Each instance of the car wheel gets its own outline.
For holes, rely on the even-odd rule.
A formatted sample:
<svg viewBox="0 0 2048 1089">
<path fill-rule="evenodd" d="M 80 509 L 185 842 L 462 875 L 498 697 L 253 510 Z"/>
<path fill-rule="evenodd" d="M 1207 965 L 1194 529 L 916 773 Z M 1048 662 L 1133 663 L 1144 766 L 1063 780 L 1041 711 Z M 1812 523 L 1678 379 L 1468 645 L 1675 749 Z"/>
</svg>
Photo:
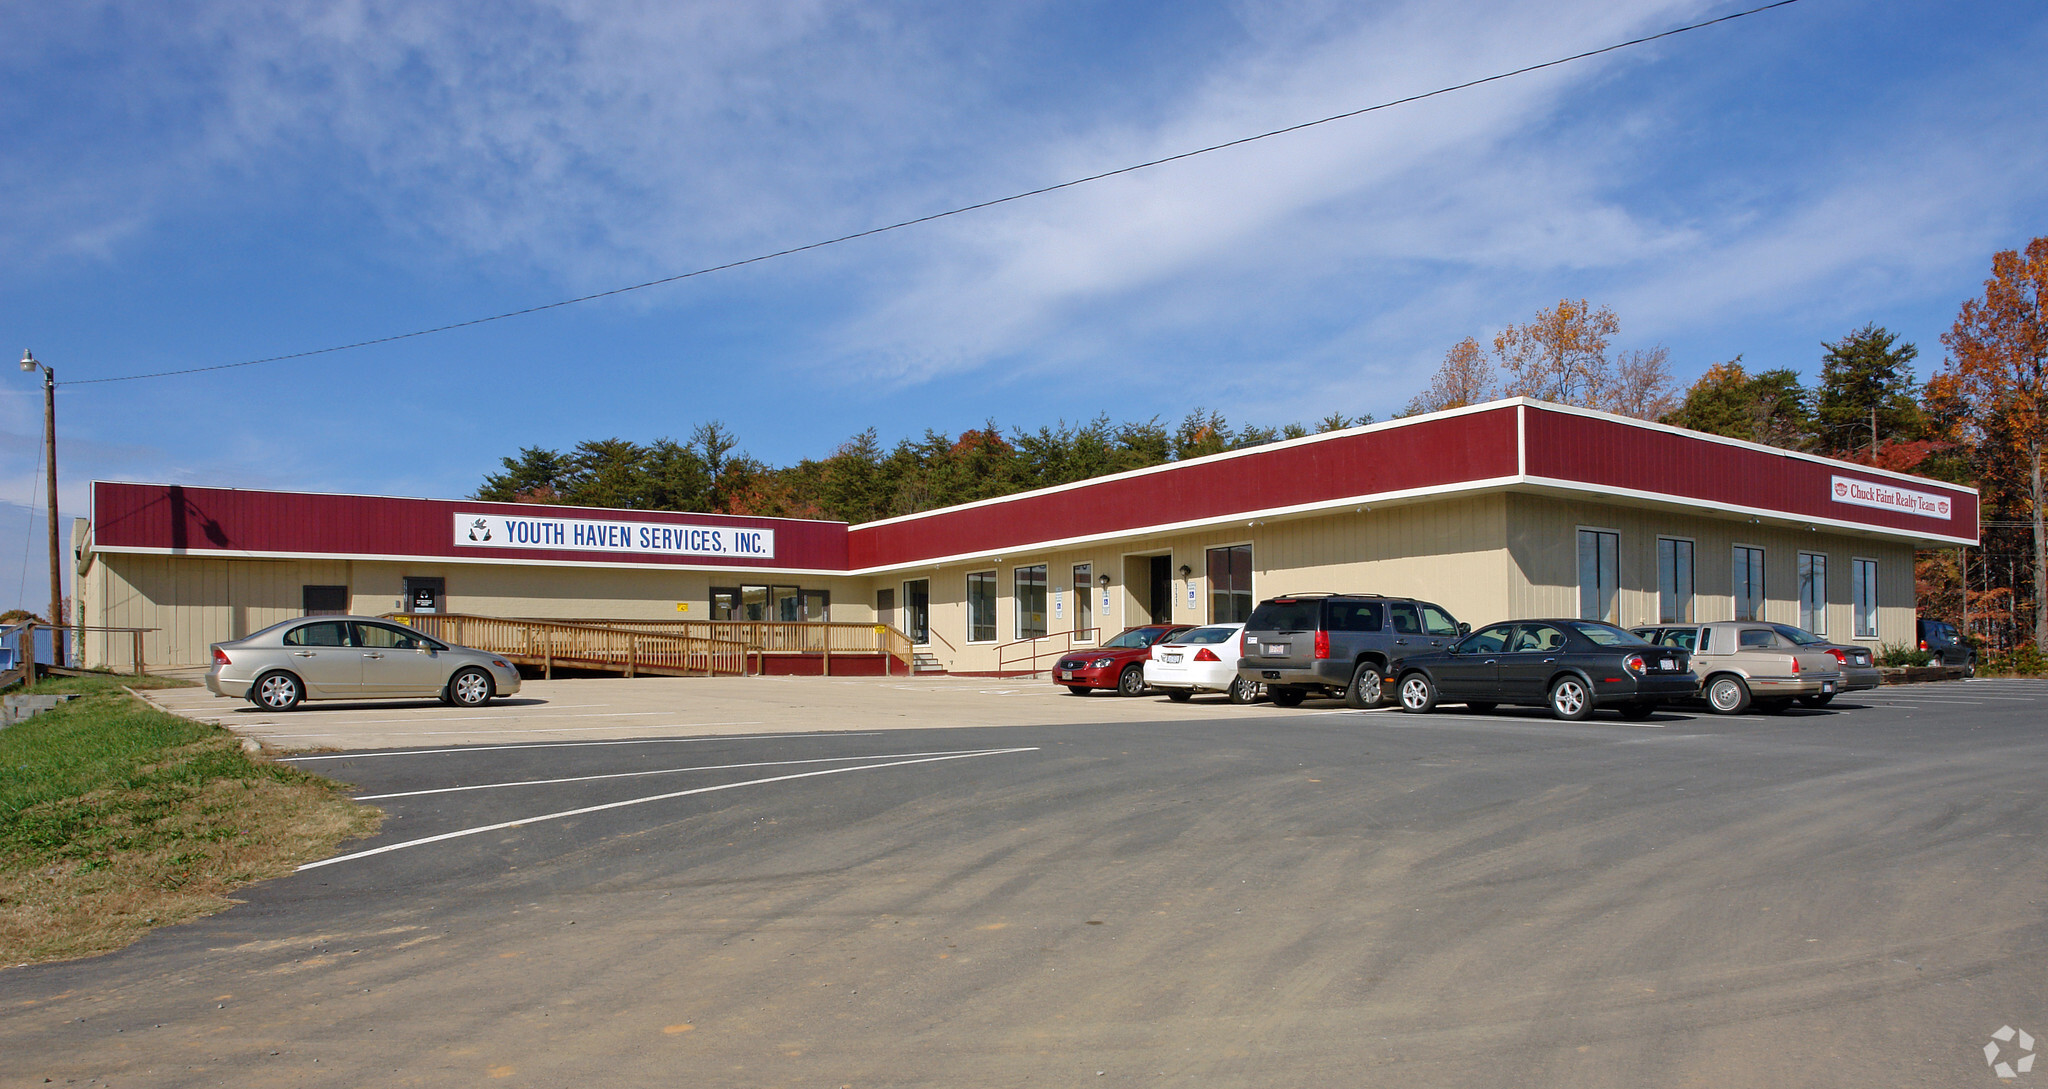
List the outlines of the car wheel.
<svg viewBox="0 0 2048 1089">
<path fill-rule="evenodd" d="M 1085 697 L 1091 695 L 1092 689 L 1081 686 L 1067 686 L 1066 691 L 1071 695 Z"/>
<path fill-rule="evenodd" d="M 1146 688 L 1141 667 L 1133 665 L 1126 668 L 1119 676 L 1117 690 L 1121 696 L 1132 697 L 1142 696 Z"/>
<path fill-rule="evenodd" d="M 1963 678 L 1973 678 L 1976 674 L 1976 664 L 1974 658 L 1963 665 Z"/>
<path fill-rule="evenodd" d="M 299 678 L 289 672 L 273 671 L 261 675 L 251 688 L 251 702 L 267 710 L 282 712 L 291 711 L 297 707 L 304 697 L 303 685 Z"/>
<path fill-rule="evenodd" d="M 1577 721 L 1586 718 L 1593 708 L 1593 699 L 1585 681 L 1577 676 L 1568 675 L 1557 680 L 1550 689 L 1548 703 L 1555 718 L 1567 721 Z"/>
<path fill-rule="evenodd" d="M 1423 714 L 1433 710 L 1437 702 L 1437 691 L 1427 675 L 1417 672 L 1403 677 L 1399 683 L 1398 694 L 1402 710 L 1408 713 Z"/>
<path fill-rule="evenodd" d="M 476 667 L 466 667 L 453 675 L 447 687 L 452 703 L 462 707 L 474 707 L 484 705 L 492 696 L 492 681 L 488 674 Z"/>
<path fill-rule="evenodd" d="M 1191 701 L 1193 693 L 1191 690 L 1183 689 L 1172 689 L 1165 692 L 1170 701 L 1179 703 Z"/>
<path fill-rule="evenodd" d="M 1619 708 L 1619 713 L 1624 720 L 1633 721 L 1640 721 L 1648 719 L 1656 712 L 1658 705 L 1653 701 L 1638 701 L 1624 704 Z"/>
<path fill-rule="evenodd" d="M 1705 696 L 1711 710 L 1716 714 L 1729 715 L 1741 714 L 1751 706 L 1751 694 L 1745 683 L 1738 677 L 1728 674 L 1723 674 L 1710 678 L 1706 685 Z"/>
<path fill-rule="evenodd" d="M 1468 701 L 1466 706 L 1469 711 L 1482 714 L 1491 712 L 1499 705 L 1492 701 Z"/>
<path fill-rule="evenodd" d="M 1272 701 L 1276 706 L 1285 707 L 1295 707 L 1300 705 L 1306 696 L 1302 689 L 1276 686 L 1269 689 L 1269 694 Z"/>
<path fill-rule="evenodd" d="M 1755 701 L 1755 707 L 1760 711 L 1766 714 L 1775 715 L 1782 714 L 1789 709 L 1793 701 L 1792 697 L 1775 697 Z"/>
<path fill-rule="evenodd" d="M 1804 706 L 1811 708 L 1819 708 L 1827 706 L 1835 698 L 1833 693 L 1807 695 L 1798 697 L 1798 702 Z"/>
<path fill-rule="evenodd" d="M 1383 676 L 1378 667 L 1371 663 L 1360 663 L 1344 693 L 1345 704 L 1356 709 L 1368 709 L 1380 705 L 1384 699 L 1384 685 Z"/>
<path fill-rule="evenodd" d="M 1256 701 L 1258 697 L 1258 687 L 1254 682 L 1250 682 L 1239 676 L 1233 680 L 1228 690 L 1228 696 L 1230 703 L 1238 705 L 1248 705 Z"/>
</svg>

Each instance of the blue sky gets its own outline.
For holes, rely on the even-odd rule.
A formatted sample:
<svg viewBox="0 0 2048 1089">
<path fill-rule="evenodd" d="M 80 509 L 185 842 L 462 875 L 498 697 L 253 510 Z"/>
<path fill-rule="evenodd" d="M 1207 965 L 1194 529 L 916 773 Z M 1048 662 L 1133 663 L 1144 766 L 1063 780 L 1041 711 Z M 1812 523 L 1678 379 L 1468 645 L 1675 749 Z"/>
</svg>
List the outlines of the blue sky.
<svg viewBox="0 0 2048 1089">
<path fill-rule="evenodd" d="M 870 425 L 888 442 L 932 428 L 1179 417 L 1199 405 L 1259 425 L 1400 410 L 1456 340 L 1490 333 L 1566 296 L 1612 306 L 1623 325 L 1617 348 L 1667 346 L 1683 379 L 1728 358 L 1816 373 L 1822 342 L 1874 321 L 1920 345 L 1924 375 L 1942 361 L 1938 337 L 1985 276 L 1991 253 L 2048 232 L 2048 6 L 2033 0 L 1808 0 L 1660 43 L 905 231 L 547 313 L 355 351 L 199 375 L 59 388 L 64 515 L 83 514 L 91 478 L 434 496 L 463 496 L 519 446 L 678 436 L 715 418 L 771 463 L 821 455 Z M 1585 50 L 1750 6 L 1699 2 L 1316 2 L 711 3 L 502 0 L 463 4 L 170 1 L 0 5 L 0 346 L 31 349 L 66 382 L 220 364 L 396 334 L 687 271 L 1101 171 Z M 14 370 L 0 390 L 0 592 L 40 605 L 39 389 Z"/>
</svg>

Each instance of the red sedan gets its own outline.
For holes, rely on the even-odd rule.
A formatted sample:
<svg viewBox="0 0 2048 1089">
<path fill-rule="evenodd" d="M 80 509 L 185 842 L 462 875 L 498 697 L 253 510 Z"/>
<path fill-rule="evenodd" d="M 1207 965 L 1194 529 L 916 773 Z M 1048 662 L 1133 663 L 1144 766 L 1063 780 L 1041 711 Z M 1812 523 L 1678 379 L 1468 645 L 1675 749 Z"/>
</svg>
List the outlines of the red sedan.
<svg viewBox="0 0 2048 1089">
<path fill-rule="evenodd" d="M 1129 628 L 1095 648 L 1078 648 L 1061 657 L 1056 665 L 1053 677 L 1055 683 L 1065 687 L 1072 695 L 1085 696 L 1097 689 L 1109 689 L 1126 696 L 1139 696 L 1147 690 L 1142 667 L 1153 645 L 1191 629 L 1192 625 L 1153 624 Z"/>
</svg>

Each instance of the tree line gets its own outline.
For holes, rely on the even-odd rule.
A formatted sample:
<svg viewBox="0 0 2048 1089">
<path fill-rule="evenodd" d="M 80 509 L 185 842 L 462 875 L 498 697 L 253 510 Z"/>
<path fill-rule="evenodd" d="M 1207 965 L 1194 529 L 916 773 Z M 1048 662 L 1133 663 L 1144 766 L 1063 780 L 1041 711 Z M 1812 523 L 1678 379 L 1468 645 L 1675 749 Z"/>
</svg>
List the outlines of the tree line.
<svg viewBox="0 0 2048 1089">
<path fill-rule="evenodd" d="M 1924 554 L 1917 570 L 1923 612 L 1958 621 L 2004 645 L 2023 641 L 2048 654 L 2048 611 L 2039 607 L 2039 587 L 2048 586 L 2048 534 L 2043 525 L 2042 447 L 2048 440 L 2048 237 L 1997 254 L 1981 295 L 1966 301 L 1942 343 L 1948 352 L 1939 370 L 1923 383 L 1915 377 L 1919 347 L 1872 323 L 1820 345 L 1818 383 L 1809 388 L 1792 366 L 1751 371 L 1739 357 L 1712 365 L 1681 393 L 1663 346 L 1614 349 L 1621 323 L 1609 308 L 1567 298 L 1483 342 L 1469 336 L 1451 347 L 1428 385 L 1398 415 L 1415 415 L 1516 395 L 1580 406 L 1977 487 L 1982 492 L 1983 544 L 1972 560 L 1954 552 Z M 683 440 L 590 439 L 565 452 L 526 446 L 485 479 L 474 498 L 491 501 L 871 521 L 1375 422 L 1370 413 L 1274 427 L 1234 425 L 1217 412 L 1199 408 L 1173 426 L 1155 417 L 1139 422 L 1090 421 L 1005 430 L 993 420 L 955 435 L 933 430 L 886 447 L 873 427 L 846 440 L 828 456 L 775 467 L 741 452 L 737 438 L 719 421 L 699 425 Z"/>
</svg>

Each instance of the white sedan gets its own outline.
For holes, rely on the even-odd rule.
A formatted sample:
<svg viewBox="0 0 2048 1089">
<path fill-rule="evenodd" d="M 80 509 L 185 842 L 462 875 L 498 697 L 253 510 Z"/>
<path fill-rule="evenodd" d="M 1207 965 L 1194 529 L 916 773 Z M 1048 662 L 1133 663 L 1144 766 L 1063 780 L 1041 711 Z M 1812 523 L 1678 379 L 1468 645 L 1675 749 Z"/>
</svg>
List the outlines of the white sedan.
<svg viewBox="0 0 2048 1089">
<path fill-rule="evenodd" d="M 1146 684 L 1165 693 L 1174 702 L 1188 701 L 1196 692 L 1227 692 L 1232 703 L 1249 704 L 1257 698 L 1259 686 L 1242 679 L 1238 672 L 1238 662 L 1242 654 L 1243 623 L 1200 627 L 1186 631 L 1153 647 L 1143 669 Z"/>
</svg>

